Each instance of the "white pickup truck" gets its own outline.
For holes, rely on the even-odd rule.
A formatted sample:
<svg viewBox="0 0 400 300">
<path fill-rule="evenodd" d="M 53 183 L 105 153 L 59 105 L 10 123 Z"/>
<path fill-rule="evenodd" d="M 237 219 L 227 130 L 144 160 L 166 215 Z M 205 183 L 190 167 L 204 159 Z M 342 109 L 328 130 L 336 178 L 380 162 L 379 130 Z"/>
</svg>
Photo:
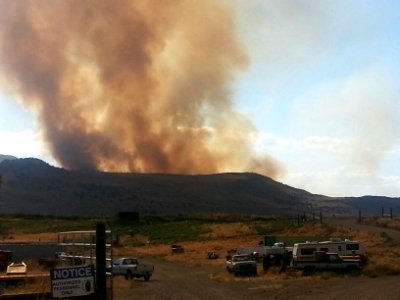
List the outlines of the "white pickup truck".
<svg viewBox="0 0 400 300">
<path fill-rule="evenodd" d="M 246 254 L 241 254 L 237 255 L 233 255 L 232 257 L 229 257 L 226 263 L 227 272 L 232 273 L 236 276 L 240 274 L 246 273 L 254 275 L 257 275 L 257 265 L 255 261 L 251 259 L 251 256 Z"/>
<path fill-rule="evenodd" d="M 107 270 L 113 275 L 124 275 L 126 279 L 140 278 L 143 277 L 145 281 L 148 281 L 152 275 L 154 271 L 154 265 L 140 263 L 136 258 L 126 258 L 122 257 L 124 258 L 119 258 L 114 261 L 112 267 Z"/>
</svg>

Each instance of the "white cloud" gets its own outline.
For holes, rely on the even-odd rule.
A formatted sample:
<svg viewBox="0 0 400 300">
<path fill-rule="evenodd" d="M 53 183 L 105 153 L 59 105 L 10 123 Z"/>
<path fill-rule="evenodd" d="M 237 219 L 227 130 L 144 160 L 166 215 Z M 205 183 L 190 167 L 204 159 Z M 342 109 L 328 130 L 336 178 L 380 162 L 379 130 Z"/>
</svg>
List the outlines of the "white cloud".
<svg viewBox="0 0 400 300">
<path fill-rule="evenodd" d="M 400 176 L 381 176 L 371 177 L 362 170 L 355 170 L 351 168 L 339 167 L 335 169 L 307 172 L 300 172 L 288 173 L 286 179 L 286 183 L 293 186 L 307 190 L 312 193 L 321 194 L 332 196 L 347 196 L 381 195 L 395 197 L 399 197 L 400 193 Z"/>
<path fill-rule="evenodd" d="M 20 158 L 33 157 L 41 159 L 53 165 L 56 165 L 54 161 L 49 154 L 42 149 L 46 149 L 46 148 L 39 134 L 31 130 L 26 130 L 18 132 L 12 131 L 0 131 L 0 154 L 8 155 L 12 155 Z"/>
<path fill-rule="evenodd" d="M 271 151 L 276 153 L 296 150 L 300 152 L 305 151 L 315 151 L 320 152 L 320 151 L 339 154 L 346 153 L 350 152 L 352 142 L 350 139 L 346 139 L 334 137 L 324 136 L 307 136 L 303 138 L 299 137 L 300 138 L 291 137 L 293 138 L 285 138 L 279 137 L 271 133 L 264 133 L 260 132 L 257 135 L 255 147 L 259 152 Z"/>
<path fill-rule="evenodd" d="M 380 176 L 380 190 L 382 191 L 382 195 L 385 195 L 389 194 L 398 197 L 400 196 L 400 176 Z"/>
<path fill-rule="evenodd" d="M 376 174 L 379 170 L 381 162 L 387 153 L 399 147 L 400 139 L 398 133 L 400 129 L 400 93 L 390 73 L 385 69 L 378 67 L 371 67 L 352 76 L 320 85 L 309 91 L 304 95 L 296 100 L 292 108 L 293 121 L 291 125 L 296 134 L 302 136 L 315 135 L 327 135 L 348 141 L 348 156 L 343 156 L 344 160 L 358 168 L 363 168 L 371 174 Z"/>
<path fill-rule="evenodd" d="M 278 157 L 283 164 L 287 172 L 283 180 L 286 184 L 312 192 L 332 196 L 360 196 L 369 194 L 374 195 L 383 195 L 397 197 L 400 195 L 400 176 L 397 168 L 392 169 L 384 169 L 379 172 L 373 174 L 366 168 L 348 158 L 357 155 L 358 148 L 357 143 L 354 139 L 323 136 L 312 136 L 301 138 L 283 138 L 270 133 L 259 133 L 255 139 L 255 146 L 257 150 L 262 153 L 267 151 L 276 157 Z M 396 157 L 391 157 L 390 161 L 395 161 Z"/>
</svg>

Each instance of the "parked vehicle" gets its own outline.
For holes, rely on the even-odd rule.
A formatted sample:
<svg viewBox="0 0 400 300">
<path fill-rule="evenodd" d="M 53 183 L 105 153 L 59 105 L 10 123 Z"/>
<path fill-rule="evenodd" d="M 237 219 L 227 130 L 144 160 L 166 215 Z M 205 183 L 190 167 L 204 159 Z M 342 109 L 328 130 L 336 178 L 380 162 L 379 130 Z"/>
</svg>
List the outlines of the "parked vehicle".
<svg viewBox="0 0 400 300">
<path fill-rule="evenodd" d="M 180 245 L 173 244 L 172 246 L 171 244 L 171 250 L 172 254 L 182 253 L 184 252 L 184 248 Z"/>
<path fill-rule="evenodd" d="M 284 264 L 289 267 L 292 255 L 293 247 L 289 247 L 282 243 L 275 243 L 271 246 L 264 246 L 262 245 L 254 247 L 242 247 L 237 250 L 237 254 L 247 254 L 251 256 L 251 258 L 257 261 L 262 261 L 263 265 L 263 270 L 266 271 L 272 266 L 281 266 Z"/>
<path fill-rule="evenodd" d="M 235 277 L 236 276 L 240 274 L 248 274 L 257 275 L 257 266 L 256 262 L 252 259 L 250 255 L 246 254 L 237 254 L 239 255 L 234 255 L 230 257 L 228 257 L 228 259 L 226 263 L 226 268 L 229 273 L 234 273 Z"/>
<path fill-rule="evenodd" d="M 140 278 L 143 277 L 145 281 L 148 281 L 151 277 L 154 271 L 154 265 L 140 263 L 136 258 L 118 258 L 113 262 L 112 267 L 108 268 L 107 272 L 111 272 L 112 275 L 124 275 L 126 279 Z"/>
<path fill-rule="evenodd" d="M 342 259 L 337 253 L 329 253 L 321 251 L 318 251 L 313 254 L 312 258 L 305 260 L 301 260 L 293 261 L 293 266 L 294 268 L 303 270 L 308 273 L 317 270 L 324 270 L 347 271 L 352 271 L 361 269 L 361 265 L 360 260 L 356 259 L 350 260 L 351 259 L 346 260 Z"/>
<path fill-rule="evenodd" d="M 237 254 L 247 254 L 251 255 L 256 258 L 261 258 L 269 255 L 280 256 L 286 253 L 292 253 L 293 249 L 293 247 L 286 247 L 284 243 L 276 243 L 272 246 L 266 246 L 246 247 L 239 248 L 237 251 Z"/>
<path fill-rule="evenodd" d="M 367 255 L 364 246 L 360 242 L 356 241 L 352 241 L 347 239 L 343 240 L 339 239 L 332 239 L 328 241 L 316 242 L 295 243 L 293 249 L 293 262 L 306 261 L 314 258 L 316 252 L 337 253 L 342 259 L 347 260 L 359 260 L 362 265 L 367 263 Z"/>
<path fill-rule="evenodd" d="M 0 295 L 6 287 L 11 286 L 20 288 L 24 286 L 28 282 L 32 282 L 36 280 L 45 280 L 49 278 L 49 274 L 45 272 L 28 272 L 27 264 L 23 262 L 11 262 L 7 267 L 5 272 L 0 272 Z"/>
<path fill-rule="evenodd" d="M 270 246 L 245 247 L 240 248 L 237 250 L 237 254 L 248 254 L 252 256 L 255 260 L 261 260 L 266 257 L 273 257 L 276 261 L 280 261 L 283 255 L 287 253 L 291 254 L 293 250 L 293 247 L 286 247 L 284 243 L 275 243 L 274 245 Z"/>
</svg>

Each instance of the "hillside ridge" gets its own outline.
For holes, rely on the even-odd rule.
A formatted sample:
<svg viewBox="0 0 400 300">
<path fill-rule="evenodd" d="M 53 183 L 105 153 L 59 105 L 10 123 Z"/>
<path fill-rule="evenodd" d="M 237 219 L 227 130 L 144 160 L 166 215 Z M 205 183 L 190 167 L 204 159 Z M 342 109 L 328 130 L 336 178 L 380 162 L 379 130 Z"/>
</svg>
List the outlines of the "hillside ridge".
<svg viewBox="0 0 400 300">
<path fill-rule="evenodd" d="M 32 158 L 4 160 L 0 164 L 0 172 L 3 178 L 3 185 L 0 191 L 0 210 L 2 214 L 29 214 L 71 216 L 110 216 L 122 211 L 136 211 L 142 214 L 202 214 L 211 213 L 244 214 L 278 216 L 294 216 L 304 213 L 355 214 L 365 203 L 365 213 L 379 213 L 384 203 L 389 203 L 393 209 L 400 211 L 400 199 L 375 196 L 336 198 L 313 194 L 307 191 L 289 186 L 256 173 L 226 173 L 203 175 L 155 174 L 141 173 L 109 173 L 97 171 L 77 170 L 70 171 L 50 165 L 38 159 Z"/>
</svg>

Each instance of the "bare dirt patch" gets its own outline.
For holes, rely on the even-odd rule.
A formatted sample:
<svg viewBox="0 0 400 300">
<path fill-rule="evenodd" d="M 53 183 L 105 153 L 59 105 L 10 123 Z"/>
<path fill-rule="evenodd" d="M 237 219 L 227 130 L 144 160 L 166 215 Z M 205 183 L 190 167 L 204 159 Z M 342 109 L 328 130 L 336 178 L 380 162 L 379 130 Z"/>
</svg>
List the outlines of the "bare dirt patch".
<svg viewBox="0 0 400 300">
<path fill-rule="evenodd" d="M 268 299 L 354 299 L 399 299 L 400 287 L 397 283 L 400 277 L 395 276 L 372 278 L 361 276 L 354 277 L 348 276 L 336 276 L 324 273 L 314 276 L 308 276 L 281 274 L 276 270 L 266 273 L 261 273 L 256 277 L 236 277 L 224 271 L 222 266 L 193 266 L 185 263 L 165 260 L 161 258 L 143 257 L 143 261 L 154 264 L 156 269 L 153 277 L 147 283 L 142 280 L 127 281 L 123 278 L 119 278 L 114 290 L 114 300 L 120 300 L 131 299 L 132 295 L 136 297 L 156 300 L 169 299 L 227 299 L 240 300 L 245 299 L 249 300 Z"/>
</svg>

